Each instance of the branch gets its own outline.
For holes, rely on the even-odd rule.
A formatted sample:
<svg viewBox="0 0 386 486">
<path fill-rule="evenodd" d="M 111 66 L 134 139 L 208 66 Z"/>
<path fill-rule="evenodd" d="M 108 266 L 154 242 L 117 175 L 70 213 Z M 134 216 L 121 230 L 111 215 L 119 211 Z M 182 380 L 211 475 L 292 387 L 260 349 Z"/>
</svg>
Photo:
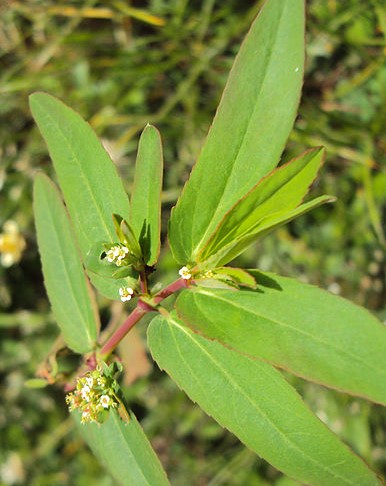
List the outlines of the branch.
<svg viewBox="0 0 386 486">
<path fill-rule="evenodd" d="M 174 282 L 156 294 L 148 303 L 143 301 L 139 298 L 137 306 L 130 314 L 124 322 L 103 346 L 100 351 L 101 358 L 106 358 L 116 347 L 125 336 L 137 323 L 146 313 L 157 310 L 156 306 L 165 299 L 182 288 L 187 288 L 189 284 L 189 280 L 183 279 L 179 279 Z"/>
</svg>

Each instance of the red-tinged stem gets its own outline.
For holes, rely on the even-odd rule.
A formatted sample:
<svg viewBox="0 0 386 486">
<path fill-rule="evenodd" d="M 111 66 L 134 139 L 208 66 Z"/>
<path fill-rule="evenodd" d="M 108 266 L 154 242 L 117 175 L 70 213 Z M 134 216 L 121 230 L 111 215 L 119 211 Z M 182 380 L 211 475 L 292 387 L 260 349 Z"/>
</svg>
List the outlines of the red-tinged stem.
<svg viewBox="0 0 386 486">
<path fill-rule="evenodd" d="M 85 360 L 85 364 L 89 370 L 93 370 L 95 369 L 97 365 L 97 361 L 96 358 L 95 353 L 91 355 Z"/>
<path fill-rule="evenodd" d="M 183 279 L 178 279 L 163 289 L 154 296 L 153 301 L 156 304 L 158 304 L 165 299 L 177 291 L 181 289 L 186 288 L 189 286 L 189 280 Z"/>
<path fill-rule="evenodd" d="M 137 306 L 130 314 L 122 325 L 110 338 L 103 346 L 100 351 L 100 355 L 103 357 L 107 357 L 115 348 L 124 337 L 137 323 L 146 313 L 157 310 L 153 306 L 139 299 Z M 162 301 L 180 289 L 188 287 L 189 281 L 184 279 L 178 279 L 155 295 L 151 301 L 154 306 L 158 305 Z"/>
<path fill-rule="evenodd" d="M 147 304 L 139 300 L 137 306 L 131 313 L 124 322 L 103 346 L 100 351 L 100 355 L 105 357 L 110 354 L 124 337 L 135 325 L 145 314 L 155 309 Z"/>
</svg>

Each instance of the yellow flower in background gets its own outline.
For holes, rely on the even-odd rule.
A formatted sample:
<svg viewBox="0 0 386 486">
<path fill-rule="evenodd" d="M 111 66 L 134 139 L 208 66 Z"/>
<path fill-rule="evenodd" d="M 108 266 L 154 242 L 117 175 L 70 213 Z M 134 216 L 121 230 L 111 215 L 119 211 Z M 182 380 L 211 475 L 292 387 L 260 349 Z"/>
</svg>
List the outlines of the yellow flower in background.
<svg viewBox="0 0 386 486">
<path fill-rule="evenodd" d="M 20 261 L 23 252 L 26 246 L 26 243 L 22 235 L 20 234 L 18 226 L 16 222 L 11 220 L 9 220 L 4 223 L 2 233 L 0 233 L 0 260 L 1 264 L 5 267 L 9 267 L 14 264 Z"/>
</svg>

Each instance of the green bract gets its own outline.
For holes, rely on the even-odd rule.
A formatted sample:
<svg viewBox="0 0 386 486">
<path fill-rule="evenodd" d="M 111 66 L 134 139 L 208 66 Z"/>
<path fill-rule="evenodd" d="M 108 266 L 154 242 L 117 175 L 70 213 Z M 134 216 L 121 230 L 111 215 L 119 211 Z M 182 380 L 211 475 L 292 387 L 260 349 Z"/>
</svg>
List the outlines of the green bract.
<svg viewBox="0 0 386 486">
<path fill-rule="evenodd" d="M 67 399 L 82 432 L 91 447 L 108 468 L 118 484 L 159 486 L 168 484 L 165 473 L 134 416 L 124 421 L 117 414 L 125 410 L 114 374 L 116 369 L 113 351 L 122 338 L 146 313 L 159 312 L 148 327 L 148 348 L 158 364 L 201 408 L 236 435 L 243 443 L 293 479 L 316 486 L 374 486 L 382 484 L 373 471 L 316 418 L 278 369 L 283 369 L 308 380 L 386 405 L 386 328 L 366 310 L 319 289 L 281 276 L 225 266 L 254 242 L 277 227 L 334 198 L 323 195 L 304 201 L 324 160 L 324 149 L 313 148 L 276 169 L 295 118 L 301 89 L 304 58 L 304 0 L 267 0 L 245 39 L 234 64 L 206 142 L 170 218 L 168 238 L 181 278 L 156 293 L 149 291 L 148 276 L 155 271 L 160 249 L 163 158 L 160 136 L 157 129 L 147 124 L 140 138 L 133 187 L 129 200 L 115 167 L 89 125 L 81 117 L 52 96 L 40 92 L 31 96 L 31 110 L 50 151 L 65 204 L 49 179 L 41 174 L 35 180 L 34 206 L 39 247 L 48 295 L 67 346 L 77 353 L 88 353 L 78 372 L 77 384 Z M 97 291 L 110 298 L 126 302 L 138 296 L 137 305 L 120 327 L 98 336 L 99 322 L 86 274 Z M 161 305 L 163 300 L 182 288 L 172 310 Z M 112 362 L 101 373 L 103 359 Z"/>
</svg>

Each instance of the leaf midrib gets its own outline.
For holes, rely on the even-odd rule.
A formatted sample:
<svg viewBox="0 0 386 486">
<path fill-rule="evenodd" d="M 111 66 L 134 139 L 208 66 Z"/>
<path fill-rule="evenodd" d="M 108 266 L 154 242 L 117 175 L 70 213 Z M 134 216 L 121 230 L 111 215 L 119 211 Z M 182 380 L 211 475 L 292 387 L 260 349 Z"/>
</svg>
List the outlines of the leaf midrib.
<svg viewBox="0 0 386 486">
<path fill-rule="evenodd" d="M 246 127 L 236 151 L 236 155 L 231 169 L 226 179 L 221 196 L 217 203 L 217 207 L 201 239 L 192 252 L 193 258 L 197 256 L 205 242 L 213 233 L 212 225 L 212 221 L 216 219 L 217 215 L 221 209 L 223 212 L 222 203 L 226 190 L 230 183 L 230 181 L 235 170 L 236 163 L 240 155 L 240 150 L 243 145 L 253 119 L 256 112 L 260 107 L 257 108 L 256 103 L 247 123 Z M 274 40 L 268 53 L 266 66 L 269 66 L 277 43 L 279 28 L 276 31 Z M 255 98 L 258 99 L 260 94 L 265 86 L 268 71 L 267 67 L 264 72 L 260 86 Z M 284 12 L 284 7 L 281 11 L 278 26 L 282 23 Z M 196 213 L 193 213 L 192 223 L 192 227 L 194 227 L 194 222 Z M 191 247 L 193 248 L 194 240 L 193 242 L 194 233 L 191 232 L 192 237 L 191 242 L 192 242 Z"/>
<path fill-rule="evenodd" d="M 200 254 L 200 258 L 204 261 L 211 259 L 219 255 L 221 256 L 220 260 L 222 261 L 232 252 L 234 248 L 243 245 L 248 246 L 252 244 L 254 239 L 261 238 L 278 227 L 285 224 L 293 219 L 301 216 L 324 203 L 328 202 L 328 196 L 323 195 L 315 198 L 292 209 L 287 212 L 283 211 L 273 213 L 263 217 L 251 228 L 249 228 L 249 232 L 245 231 L 232 240 L 226 243 L 222 247 L 217 244 L 214 248 L 209 248 L 209 245 L 205 246 Z M 244 250 L 238 250 L 239 255 Z M 232 255 L 232 259 L 236 258 Z"/>
<path fill-rule="evenodd" d="M 68 286 L 72 291 L 72 296 L 79 295 L 74 286 L 75 285 L 73 281 L 70 277 L 68 270 L 68 266 L 64 260 L 63 253 L 59 250 L 59 261 L 61 265 L 64 270 L 65 279 Z M 89 323 L 83 314 L 81 309 L 80 302 L 75 298 L 71 298 L 75 303 L 76 312 L 80 317 L 79 322 L 83 322 L 85 324 L 86 334 L 88 339 L 90 345 L 94 340 L 90 334 Z M 61 245 L 59 240 L 57 231 L 54 231 L 52 235 L 57 248 L 61 250 Z M 56 228 L 56 221 L 54 220 L 52 212 L 48 209 L 48 214 L 51 221 L 51 227 Z M 50 207 L 49 202 L 46 207 Z M 81 334 L 78 335 L 81 336 Z"/>
<path fill-rule="evenodd" d="M 356 484 L 337 474 L 327 466 L 320 466 L 320 463 L 311 457 L 304 453 L 304 451 L 298 447 L 296 443 L 292 442 L 282 430 L 274 424 L 271 420 L 238 384 L 221 366 L 207 350 L 200 345 L 191 333 L 187 332 L 181 325 L 174 321 L 169 320 L 168 323 L 179 353 L 185 363 L 192 373 L 198 384 L 199 382 L 189 363 L 184 358 L 173 331 L 172 324 L 185 334 L 207 357 L 219 370 L 225 377 L 234 389 L 238 390 L 241 394 L 256 410 L 262 416 L 271 424 L 272 428 L 276 430 L 293 449 L 312 463 L 316 464 L 317 468 L 321 468 L 322 470 L 326 471 L 336 478 L 342 480 L 347 484 L 352 486 Z M 341 463 L 343 464 L 348 461 L 342 461 Z M 199 385 L 201 389 L 203 388 Z"/>
<path fill-rule="evenodd" d="M 122 431 L 119 425 L 120 425 L 117 421 L 121 420 L 114 413 L 113 415 L 115 424 L 117 427 L 119 431 L 119 435 L 121 440 L 121 443 L 123 443 L 124 447 L 131 457 L 132 457 L 133 461 L 137 466 L 137 470 L 140 474 L 144 481 L 144 482 L 150 486 L 150 484 L 142 468 L 137 461 L 135 456 L 130 448 Z M 126 425 L 130 427 L 131 424 Z M 121 454 L 122 450 L 120 450 Z M 102 446 L 103 448 L 103 443 Z"/>
<path fill-rule="evenodd" d="M 201 251 L 201 255 L 206 250 L 205 254 L 215 254 L 218 248 L 224 247 L 233 243 L 236 239 L 239 240 L 247 236 L 252 235 L 253 230 L 265 219 L 271 216 L 285 212 L 283 211 L 270 212 L 272 208 L 266 208 L 265 213 L 256 221 L 251 222 L 247 228 L 239 235 L 233 236 L 244 222 L 244 220 L 240 220 L 237 222 L 237 226 L 233 226 L 230 231 L 223 236 L 221 240 L 216 241 L 216 236 L 229 220 L 226 214 L 217 227 L 216 232 L 212 234 L 206 246 Z M 266 194 L 258 204 L 259 207 L 280 195 L 287 185 L 294 182 L 295 178 L 302 174 L 307 167 L 307 165 L 301 168 L 294 176 L 281 182 L 274 192 Z M 262 181 L 259 181 L 244 198 L 241 199 L 234 205 L 230 211 L 237 210 L 237 207 L 245 201 L 251 193 L 257 190 Z M 298 203 L 287 212 L 289 213 L 298 207 L 300 203 Z"/>
<path fill-rule="evenodd" d="M 359 358 L 354 354 L 352 354 L 336 346 L 300 329 L 290 325 L 281 321 L 276 318 L 268 317 L 261 313 L 260 314 L 256 312 L 246 308 L 239 304 L 236 305 L 235 303 L 229 300 L 222 298 L 219 296 L 206 291 L 200 291 L 201 294 L 210 296 L 210 297 L 226 303 L 237 309 L 240 309 L 250 314 L 268 321 L 272 322 L 280 327 L 281 326 L 284 328 L 288 328 L 295 333 L 306 336 L 310 339 L 320 343 L 337 351 L 341 354 L 345 354 L 349 358 L 379 373 L 381 370 L 381 373 L 386 374 L 386 370 L 379 369 L 375 367 L 370 365 L 365 361 Z"/>
<path fill-rule="evenodd" d="M 47 117 L 57 129 L 66 145 L 67 149 L 71 153 L 73 162 L 74 162 L 78 168 L 78 173 L 81 177 L 85 187 L 92 201 L 102 227 L 105 229 L 107 235 L 111 238 L 111 233 L 108 227 L 105 222 L 104 218 L 91 187 L 90 183 L 88 179 L 83 171 L 81 162 L 69 141 L 66 135 L 61 126 L 57 122 L 56 118 L 51 114 L 49 110 L 45 109 L 41 104 L 40 106 L 44 111 Z M 81 231 L 87 241 L 90 242 L 90 240 L 87 236 L 87 232 Z M 84 253 L 87 251 L 83 248 Z"/>
</svg>

